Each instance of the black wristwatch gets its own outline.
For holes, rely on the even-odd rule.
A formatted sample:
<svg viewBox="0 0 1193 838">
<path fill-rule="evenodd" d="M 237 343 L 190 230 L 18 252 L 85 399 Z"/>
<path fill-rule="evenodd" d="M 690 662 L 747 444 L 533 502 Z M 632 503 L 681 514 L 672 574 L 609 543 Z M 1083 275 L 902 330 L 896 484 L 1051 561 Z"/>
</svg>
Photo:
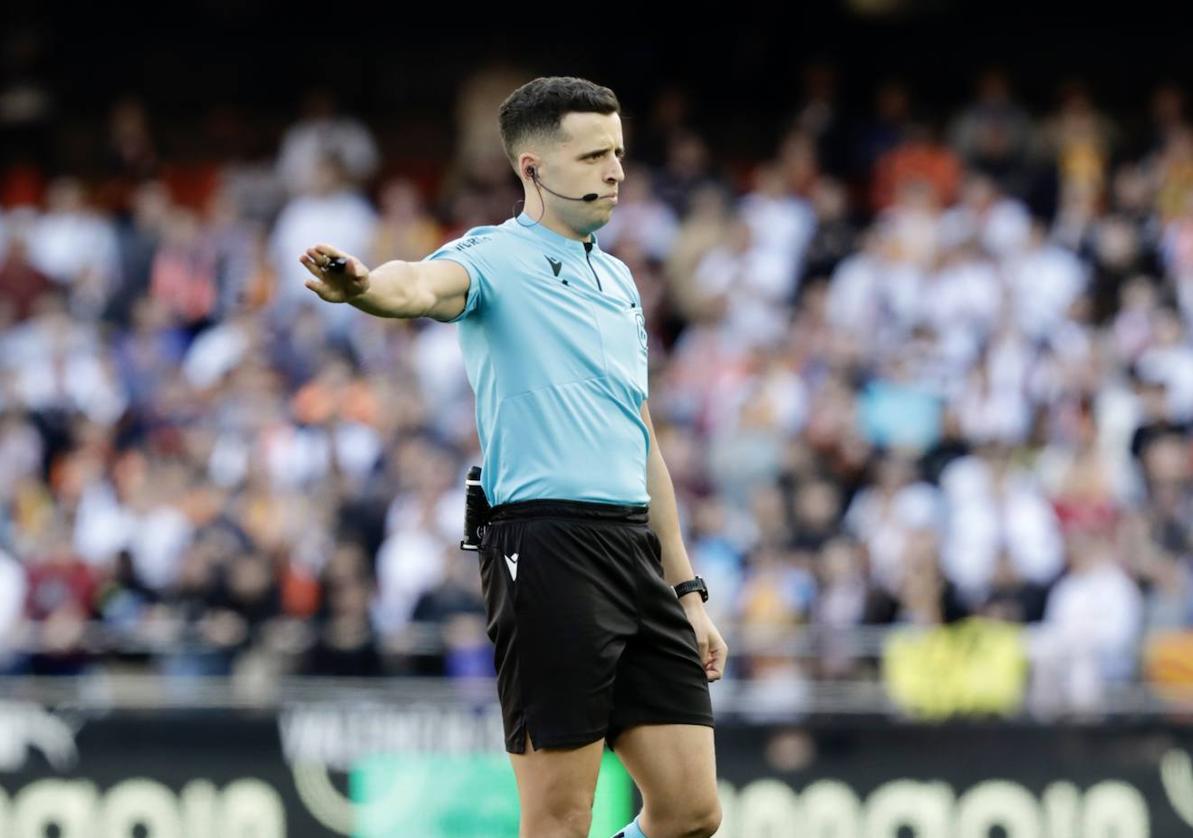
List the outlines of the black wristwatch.
<svg viewBox="0 0 1193 838">
<path fill-rule="evenodd" d="M 688 593 L 699 592 L 701 598 L 703 602 L 707 602 L 709 597 L 708 589 L 704 580 L 700 576 L 696 576 L 692 579 L 681 583 L 674 587 L 677 597 L 682 597 Z"/>
</svg>

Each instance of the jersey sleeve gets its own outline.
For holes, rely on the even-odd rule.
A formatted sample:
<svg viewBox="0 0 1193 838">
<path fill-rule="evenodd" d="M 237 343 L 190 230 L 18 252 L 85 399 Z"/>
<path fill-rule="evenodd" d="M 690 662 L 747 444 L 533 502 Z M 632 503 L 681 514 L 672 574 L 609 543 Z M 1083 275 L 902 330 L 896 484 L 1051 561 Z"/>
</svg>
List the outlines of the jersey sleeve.
<svg viewBox="0 0 1193 838">
<path fill-rule="evenodd" d="M 469 286 L 463 311 L 449 322 L 458 322 L 482 310 L 488 301 L 492 298 L 495 258 L 497 246 L 490 228 L 475 228 L 463 236 L 447 243 L 426 257 L 423 261 L 448 260 L 461 264 L 469 274 Z"/>
</svg>

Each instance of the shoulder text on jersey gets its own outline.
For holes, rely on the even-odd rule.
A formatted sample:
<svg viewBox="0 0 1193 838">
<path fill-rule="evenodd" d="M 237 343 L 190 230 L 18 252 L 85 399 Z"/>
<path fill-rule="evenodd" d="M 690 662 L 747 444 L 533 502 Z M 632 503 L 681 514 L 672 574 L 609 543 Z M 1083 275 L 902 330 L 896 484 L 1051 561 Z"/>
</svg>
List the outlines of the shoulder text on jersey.
<svg viewBox="0 0 1193 838">
<path fill-rule="evenodd" d="M 484 235 L 480 236 L 474 236 L 463 240 L 455 246 L 455 250 L 459 251 L 463 251 L 476 245 L 488 239 L 489 235 Z"/>
</svg>

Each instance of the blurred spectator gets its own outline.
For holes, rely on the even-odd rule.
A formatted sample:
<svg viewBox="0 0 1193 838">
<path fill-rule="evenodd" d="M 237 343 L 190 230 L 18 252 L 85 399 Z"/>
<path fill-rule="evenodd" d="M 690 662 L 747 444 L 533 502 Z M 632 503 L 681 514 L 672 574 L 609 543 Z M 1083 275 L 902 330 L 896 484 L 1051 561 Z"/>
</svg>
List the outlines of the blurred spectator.
<svg viewBox="0 0 1193 838">
<path fill-rule="evenodd" d="M 375 234 L 376 214 L 366 199 L 351 185 L 345 163 L 336 156 L 324 156 L 315 161 L 306 191 L 293 198 L 280 213 L 273 232 L 270 249 L 278 285 L 271 299 L 274 314 L 282 321 L 292 317 L 296 309 L 314 297 L 304 284 L 309 275 L 296 257 L 313 243 L 324 242 L 331 243 L 349 253 L 368 254 Z M 317 312 L 341 334 L 357 310 L 352 307 L 318 305 Z"/>
<path fill-rule="evenodd" d="M 1023 196 L 1028 188 L 1029 169 L 1033 127 L 1029 114 L 1014 98 L 1009 80 L 1002 68 L 990 68 L 983 71 L 976 82 L 974 99 L 961 112 L 953 122 L 950 131 L 950 143 L 965 165 L 991 178 L 1007 194 Z"/>
<path fill-rule="evenodd" d="M 1113 121 L 1097 108 L 1085 83 L 1078 79 L 1070 79 L 1062 84 L 1059 91 L 1057 109 L 1042 123 L 1040 137 L 1040 153 L 1048 165 L 1055 166 L 1058 192 L 1061 202 L 1075 198 L 1095 201 L 1099 199 L 1107 180 L 1107 166 L 1121 143 L 1120 131 Z"/>
<path fill-rule="evenodd" d="M 741 199 L 738 212 L 750 229 L 755 249 L 765 255 L 765 265 L 773 266 L 774 276 L 770 281 L 776 289 L 775 295 L 788 302 L 793 301 L 803 269 L 804 256 L 816 225 L 816 218 L 810 203 L 797 194 L 781 163 L 761 165 L 755 172 L 753 190 Z"/>
<path fill-rule="evenodd" d="M 974 455 L 957 460 L 947 467 L 941 477 L 947 525 L 941 547 L 941 563 L 945 574 L 971 606 L 981 605 L 989 596 L 997 577 L 1004 573 L 1001 567 L 1005 562 L 1017 583 L 1048 587 L 1062 570 L 1063 560 L 1061 535 L 1055 514 L 1032 476 L 1013 462 L 1011 449 L 1002 445 L 986 445 Z"/>
<path fill-rule="evenodd" d="M 1137 644 L 1142 624 L 1142 598 L 1139 590 L 1120 564 L 1112 541 L 1107 540 L 1105 531 L 1073 532 L 1068 545 L 1068 570 L 1049 595 L 1043 622 L 1034 640 L 1036 690 L 1039 702 L 1055 706 L 1059 700 L 1082 710 L 1095 710 L 1101 703 L 1107 682 L 1125 679 L 1134 672 Z"/>
<path fill-rule="evenodd" d="M 854 174 L 866 179 L 870 177 L 875 164 L 883 155 L 900 145 L 906 137 L 912 117 L 911 92 L 905 83 L 898 79 L 889 78 L 880 82 L 875 91 L 873 112 L 869 118 L 859 129 L 855 143 Z"/>
<path fill-rule="evenodd" d="M 845 517 L 845 528 L 867 549 L 869 579 L 894 595 L 901 586 L 905 570 L 901 565 L 909 538 L 918 530 L 939 531 L 942 524 L 939 493 L 936 489 L 916 479 L 914 460 L 904 451 L 896 450 L 887 453 L 875 462 L 876 475 L 873 483 L 855 494 Z"/>
<path fill-rule="evenodd" d="M 726 240 L 731 214 L 728 195 L 724 189 L 714 185 L 705 185 L 692 192 L 690 209 L 679 228 L 665 263 L 665 271 L 670 289 L 680 313 L 685 319 L 699 316 L 702 301 L 698 286 L 693 280 L 696 269 L 707 254 Z"/>
<path fill-rule="evenodd" d="M 820 178 L 813 189 L 811 197 L 811 206 L 815 216 L 814 231 L 806 246 L 802 276 L 799 281 L 800 288 L 810 279 L 830 276 L 841 262 L 856 250 L 859 231 L 851 219 L 848 193 L 840 182 L 826 178 Z"/>
<path fill-rule="evenodd" d="M 838 178 L 848 177 L 850 165 L 847 129 L 842 106 L 838 99 L 839 72 L 836 66 L 828 61 L 815 60 L 804 67 L 801 74 L 802 96 L 792 119 L 792 127 L 815 142 L 815 156 L 827 173 Z"/>
<path fill-rule="evenodd" d="M 856 660 L 861 657 L 857 642 L 849 636 L 850 630 L 860 626 L 867 617 L 870 604 L 870 587 L 861 555 L 857 545 L 847 538 L 839 537 L 828 542 L 822 547 L 816 563 L 818 593 L 814 607 L 812 624 L 825 630 L 826 638 L 821 648 L 819 661 L 821 674 L 828 677 L 843 677 L 857 674 L 854 670 Z"/>
<path fill-rule="evenodd" d="M 14 230 L 9 236 L 0 265 L 0 329 L 11 323 L 26 320 L 33 314 L 40 299 L 54 289 L 48 277 L 30 262 L 27 240 L 21 230 Z"/>
<path fill-rule="evenodd" d="M 334 93 L 325 86 L 309 90 L 305 95 L 299 120 L 288 128 L 282 140 L 277 161 L 277 169 L 284 185 L 291 195 L 302 195 L 321 192 L 324 175 L 321 171 L 325 160 L 332 158 L 339 160 L 344 180 L 358 186 L 364 184 L 377 170 L 380 160 L 376 143 L 369 128 L 358 120 L 339 113 Z"/>
<path fill-rule="evenodd" d="M 1038 219 L 1033 221 L 1030 234 L 1024 248 L 1011 256 L 1006 265 L 1010 295 L 1010 302 L 1018 328 L 1031 340 L 1040 340 L 1047 336 L 1063 321 L 1075 299 L 1085 290 L 1087 282 L 1087 269 L 1072 252 L 1048 241 L 1046 226 Z"/>
<path fill-rule="evenodd" d="M 128 96 L 116 101 L 109 113 L 107 145 L 105 157 L 105 168 L 111 175 L 131 185 L 156 176 L 159 172 L 160 161 L 156 142 L 150 128 L 149 115 L 143 102 L 136 97 Z"/>
<path fill-rule="evenodd" d="M 869 604 L 867 619 L 872 622 L 907 624 L 921 626 L 937 626 L 955 622 L 968 615 L 970 610 L 956 584 L 941 572 L 937 540 L 931 530 L 919 530 L 904 543 L 899 561 L 901 568 L 897 590 L 892 593 L 879 589 Z"/>
<path fill-rule="evenodd" d="M 1150 122 L 1145 130 L 1143 142 L 1133 149 L 1135 157 L 1145 158 L 1161 149 L 1174 134 L 1188 129 L 1187 97 L 1182 87 L 1171 79 L 1160 83 L 1151 92 L 1148 115 Z"/>
<path fill-rule="evenodd" d="M 655 194 L 679 216 L 686 216 L 693 193 L 701 187 L 716 183 L 717 179 L 713 172 L 710 160 L 711 155 L 704 139 L 689 129 L 681 129 L 672 133 L 669 138 L 664 166 L 657 174 L 655 182 Z"/>
<path fill-rule="evenodd" d="M 369 605 L 373 587 L 366 557 L 357 549 L 342 544 L 325 568 L 323 580 L 326 593 L 324 604 L 315 620 L 315 640 L 307 651 L 300 670 L 303 674 L 348 677 L 363 677 L 383 675 L 383 663 L 378 641 L 369 617 Z"/>
<path fill-rule="evenodd" d="M 32 222 L 27 235 L 30 262 L 38 270 L 68 291 L 71 311 L 90 320 L 102 309 L 119 275 L 119 250 L 113 226 L 110 220 L 87 205 L 84 187 L 76 178 L 61 177 L 52 182 L 46 196 L 46 212 Z"/>
<path fill-rule="evenodd" d="M 455 677 L 492 677 L 494 673 L 491 646 L 485 632 L 486 618 L 477 565 L 470 554 L 458 553 L 446 560 L 446 574 L 439 584 L 425 591 L 416 602 L 411 616 L 414 622 L 442 627 L 442 635 L 446 648 L 437 658 L 441 661 L 441 667 L 422 671 L 427 674 Z"/>
<path fill-rule="evenodd" d="M 443 240 L 443 234 L 437 222 L 429 215 L 416 185 L 406 179 L 394 179 L 383 185 L 380 194 L 380 215 L 371 252 L 374 261 L 369 264 L 379 264 L 393 260 L 417 261 L 436 249 Z"/>
<path fill-rule="evenodd" d="M 922 122 L 909 125 L 904 131 L 902 141 L 877 159 L 874 166 L 874 177 L 871 194 L 871 206 L 876 212 L 890 207 L 903 186 L 912 181 L 921 182 L 931 189 L 936 206 L 947 206 L 952 203 L 959 185 L 961 169 L 960 163 L 951 150 L 940 142 L 932 126 Z"/>
<path fill-rule="evenodd" d="M 210 324 L 216 313 L 220 294 L 218 285 L 217 256 L 213 243 L 205 234 L 198 218 L 192 211 L 176 206 L 169 212 L 162 231 L 162 239 L 151 266 L 149 280 L 149 294 L 165 307 L 173 320 L 181 325 L 190 335 L 197 334 Z"/>
<path fill-rule="evenodd" d="M 165 185 L 159 181 L 148 181 L 138 186 L 132 194 L 130 212 L 118 224 L 116 232 L 120 263 L 120 280 L 113 289 L 104 312 L 105 319 L 121 327 L 127 327 L 132 319 L 132 313 L 139 299 L 146 295 L 149 288 L 157 251 L 171 216 L 171 200 Z"/>
<path fill-rule="evenodd" d="M 91 616 L 96 584 L 95 574 L 71 549 L 69 541 L 64 532 L 64 522 L 59 520 L 49 524 L 29 553 L 27 571 L 26 616 L 40 626 L 41 649 L 30 657 L 30 668 L 33 675 L 70 675 L 82 673 L 90 658 L 84 648 L 84 639 L 88 620 Z"/>
</svg>

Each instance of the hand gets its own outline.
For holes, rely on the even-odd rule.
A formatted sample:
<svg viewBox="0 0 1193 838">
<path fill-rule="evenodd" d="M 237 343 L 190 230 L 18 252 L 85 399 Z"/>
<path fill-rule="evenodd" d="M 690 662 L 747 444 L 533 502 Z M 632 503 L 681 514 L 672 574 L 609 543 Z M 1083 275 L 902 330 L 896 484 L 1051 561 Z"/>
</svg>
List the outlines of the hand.
<svg viewBox="0 0 1193 838">
<path fill-rule="evenodd" d="M 320 244 L 306 250 L 298 259 L 315 278 L 305 282 L 305 286 L 313 291 L 322 299 L 328 302 L 339 303 L 347 302 L 367 291 L 369 286 L 369 270 L 357 259 L 329 245 Z M 342 271 L 333 271 L 326 269 L 330 260 L 337 257 L 346 258 L 346 265 Z"/>
<path fill-rule="evenodd" d="M 715 682 L 723 677 L 728 653 L 727 645 L 708 615 L 698 593 L 691 593 L 684 596 L 680 601 L 696 635 L 699 654 L 709 682 Z"/>
</svg>

